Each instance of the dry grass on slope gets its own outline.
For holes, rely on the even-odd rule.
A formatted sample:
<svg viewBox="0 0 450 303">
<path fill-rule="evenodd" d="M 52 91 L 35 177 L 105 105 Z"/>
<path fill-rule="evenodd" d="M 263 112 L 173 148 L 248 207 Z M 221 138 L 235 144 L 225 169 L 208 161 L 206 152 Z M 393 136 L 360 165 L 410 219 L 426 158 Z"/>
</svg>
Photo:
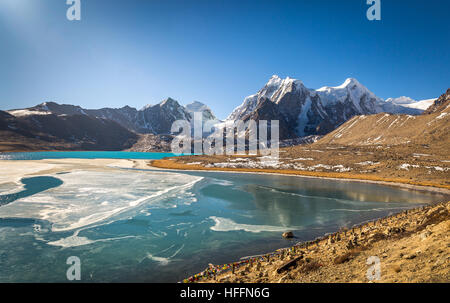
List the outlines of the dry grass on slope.
<svg viewBox="0 0 450 303">
<path fill-rule="evenodd" d="M 396 115 L 381 113 L 381 114 L 366 116 L 356 116 L 351 119 L 335 130 L 322 138 L 317 143 L 321 145 L 327 144 L 360 146 L 369 145 L 392 145 L 407 144 L 411 143 L 416 144 L 434 144 L 449 143 L 450 123 L 450 115 L 446 112 L 441 112 L 428 115 L 410 116 L 412 115 Z"/>
</svg>

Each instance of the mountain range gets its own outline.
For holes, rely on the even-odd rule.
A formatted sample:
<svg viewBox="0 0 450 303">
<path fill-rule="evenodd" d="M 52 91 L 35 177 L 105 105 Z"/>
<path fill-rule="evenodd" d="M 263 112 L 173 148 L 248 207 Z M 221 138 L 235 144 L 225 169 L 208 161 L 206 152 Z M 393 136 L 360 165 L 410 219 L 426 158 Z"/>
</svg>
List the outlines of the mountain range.
<svg viewBox="0 0 450 303">
<path fill-rule="evenodd" d="M 289 78 L 282 79 L 274 75 L 258 93 L 247 97 L 241 105 L 235 109 L 227 119 L 232 120 L 240 119 L 245 121 L 250 119 L 257 120 L 280 120 L 280 139 L 290 139 L 313 135 L 324 135 L 335 129 L 353 116 L 374 114 L 383 112 L 397 114 L 406 114 L 417 115 L 423 112 L 423 109 L 414 107 L 415 102 L 411 99 L 403 103 L 399 103 L 396 98 L 385 101 L 374 94 L 353 78 L 348 78 L 341 86 L 331 87 L 326 86 L 318 89 L 307 89 L 302 81 Z"/>
<path fill-rule="evenodd" d="M 9 136 L 15 135 L 24 137 L 23 147 L 27 145 L 25 141 L 36 141 L 53 142 L 48 148 L 55 148 L 55 144 L 72 148 L 87 149 L 127 149 L 137 145 L 141 151 L 160 150 L 162 142 L 168 148 L 167 142 L 171 140 L 171 124 L 177 120 L 186 120 L 193 123 L 194 112 L 201 112 L 204 123 L 208 121 L 220 126 L 220 122 L 208 106 L 198 101 L 182 106 L 174 99 L 168 98 L 155 105 L 148 105 L 139 110 L 129 106 L 118 108 L 87 109 L 74 105 L 45 102 L 30 108 L 9 110 L 0 114 L 0 127 L 2 142 L 10 142 Z M 301 81 L 287 77 L 283 79 L 275 75 L 255 94 L 249 96 L 227 117 L 226 121 L 245 120 L 280 120 L 280 140 L 296 139 L 308 136 L 324 135 L 334 130 L 354 116 L 382 113 L 419 115 L 433 103 L 434 99 L 416 101 L 407 97 L 391 98 L 384 100 L 378 97 L 355 79 L 349 77 L 341 86 L 331 87 L 326 86 L 318 89 L 309 89 Z M 14 150 L 14 144 L 9 147 Z"/>
<path fill-rule="evenodd" d="M 46 102 L 30 108 L 7 111 L 14 116 L 27 116 L 53 114 L 58 116 L 81 115 L 111 120 L 134 132 L 142 134 L 170 134 L 171 124 L 177 120 L 186 120 L 191 121 L 193 117 L 193 111 L 199 111 L 203 113 L 203 120 L 212 120 L 216 119 L 211 110 L 205 105 L 199 102 L 193 102 L 185 107 L 181 105 L 175 100 L 171 98 L 167 98 L 158 104 L 154 105 L 148 105 L 139 110 L 129 106 L 117 108 L 85 109 L 79 106 L 64 104 L 60 104 L 53 102 Z"/>
</svg>

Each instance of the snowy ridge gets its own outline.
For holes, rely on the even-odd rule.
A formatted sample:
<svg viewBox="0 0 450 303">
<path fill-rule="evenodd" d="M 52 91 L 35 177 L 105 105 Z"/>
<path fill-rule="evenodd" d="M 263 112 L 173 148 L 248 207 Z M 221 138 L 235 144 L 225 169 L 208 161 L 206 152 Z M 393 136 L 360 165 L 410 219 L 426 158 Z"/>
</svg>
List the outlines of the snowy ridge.
<svg viewBox="0 0 450 303">
<path fill-rule="evenodd" d="M 401 96 L 403 97 L 394 98 L 390 98 L 386 99 L 386 103 L 390 103 L 403 106 L 404 107 L 418 109 L 423 111 L 427 109 L 433 104 L 436 99 L 436 98 L 417 101 L 409 97 Z"/>
<path fill-rule="evenodd" d="M 279 77 L 277 75 L 273 75 L 267 83 L 257 94 L 251 95 L 245 98 L 242 104 L 233 110 L 226 120 L 236 120 L 240 119 L 244 116 L 254 111 L 257 105 L 258 99 L 264 97 L 271 99 L 277 90 L 281 87 L 283 80 Z"/>
<path fill-rule="evenodd" d="M 365 111 L 361 108 L 360 102 L 361 98 L 366 97 L 381 102 L 382 100 L 376 96 L 364 86 L 357 81 L 356 79 L 352 78 L 347 78 L 344 83 L 339 86 L 335 87 L 323 87 L 314 91 L 320 96 L 324 106 L 331 105 L 329 104 L 344 103 L 348 99 L 350 99 L 353 105 L 362 113 Z M 375 108 L 372 109 L 375 110 Z"/>
</svg>

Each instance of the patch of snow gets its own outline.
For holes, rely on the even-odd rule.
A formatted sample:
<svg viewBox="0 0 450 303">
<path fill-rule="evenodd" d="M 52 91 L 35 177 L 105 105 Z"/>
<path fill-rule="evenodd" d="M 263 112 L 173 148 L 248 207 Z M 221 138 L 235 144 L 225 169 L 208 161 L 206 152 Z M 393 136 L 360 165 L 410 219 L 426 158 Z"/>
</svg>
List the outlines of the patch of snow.
<svg viewBox="0 0 450 303">
<path fill-rule="evenodd" d="M 409 170 L 410 167 L 414 168 L 418 168 L 421 166 L 417 165 L 413 165 L 406 163 L 403 164 L 399 166 L 398 165 L 398 169 L 407 170 Z"/>
<path fill-rule="evenodd" d="M 237 158 L 235 159 L 230 159 L 229 162 L 238 162 L 249 161 L 249 159 L 241 158 Z"/>
<path fill-rule="evenodd" d="M 417 153 L 413 153 L 413 157 L 419 157 L 423 156 L 427 157 L 428 156 L 432 156 L 429 154 L 425 154 Z"/>
<path fill-rule="evenodd" d="M 14 116 L 19 117 L 34 115 L 50 115 L 51 113 L 52 112 L 42 111 L 37 111 L 27 110 L 23 109 L 25 110 L 17 110 L 9 111 L 7 112 Z"/>
<path fill-rule="evenodd" d="M 449 170 L 450 170 L 450 168 L 446 167 L 445 168 L 437 166 L 434 166 L 436 167 L 432 167 L 437 171 L 445 171 L 445 172 Z"/>
<path fill-rule="evenodd" d="M 444 112 L 442 113 L 437 117 L 436 118 L 436 119 L 440 120 L 438 119 L 442 119 L 449 113 Z"/>
<path fill-rule="evenodd" d="M 356 163 L 355 164 L 366 166 L 364 165 L 375 165 L 380 163 L 381 162 L 366 161 L 362 162 Z"/>
<path fill-rule="evenodd" d="M 302 137 L 306 135 L 304 129 L 308 123 L 309 119 L 307 115 L 311 107 L 312 102 L 310 97 L 308 97 L 303 105 L 297 120 L 297 128 L 296 132 L 298 136 Z"/>
<path fill-rule="evenodd" d="M 334 165 L 336 166 L 322 164 L 318 164 L 307 168 L 306 170 L 313 171 L 314 171 L 321 168 L 328 170 L 333 170 L 339 172 L 344 172 L 349 171 L 352 169 L 348 167 L 344 167 L 343 165 Z"/>
<path fill-rule="evenodd" d="M 396 118 L 388 127 L 388 129 L 394 124 L 395 124 L 400 117 L 400 116 Z"/>
</svg>

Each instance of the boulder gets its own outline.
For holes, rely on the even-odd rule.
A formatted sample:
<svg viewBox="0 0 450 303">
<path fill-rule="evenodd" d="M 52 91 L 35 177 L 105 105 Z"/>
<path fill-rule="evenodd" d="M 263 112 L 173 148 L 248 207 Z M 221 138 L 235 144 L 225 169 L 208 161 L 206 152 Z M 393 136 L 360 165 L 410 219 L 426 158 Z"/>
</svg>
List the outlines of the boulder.
<svg viewBox="0 0 450 303">
<path fill-rule="evenodd" d="M 282 237 L 287 239 L 288 238 L 293 238 L 294 236 L 293 232 L 291 231 L 286 231 L 288 232 L 284 232 L 282 235 Z"/>
</svg>

